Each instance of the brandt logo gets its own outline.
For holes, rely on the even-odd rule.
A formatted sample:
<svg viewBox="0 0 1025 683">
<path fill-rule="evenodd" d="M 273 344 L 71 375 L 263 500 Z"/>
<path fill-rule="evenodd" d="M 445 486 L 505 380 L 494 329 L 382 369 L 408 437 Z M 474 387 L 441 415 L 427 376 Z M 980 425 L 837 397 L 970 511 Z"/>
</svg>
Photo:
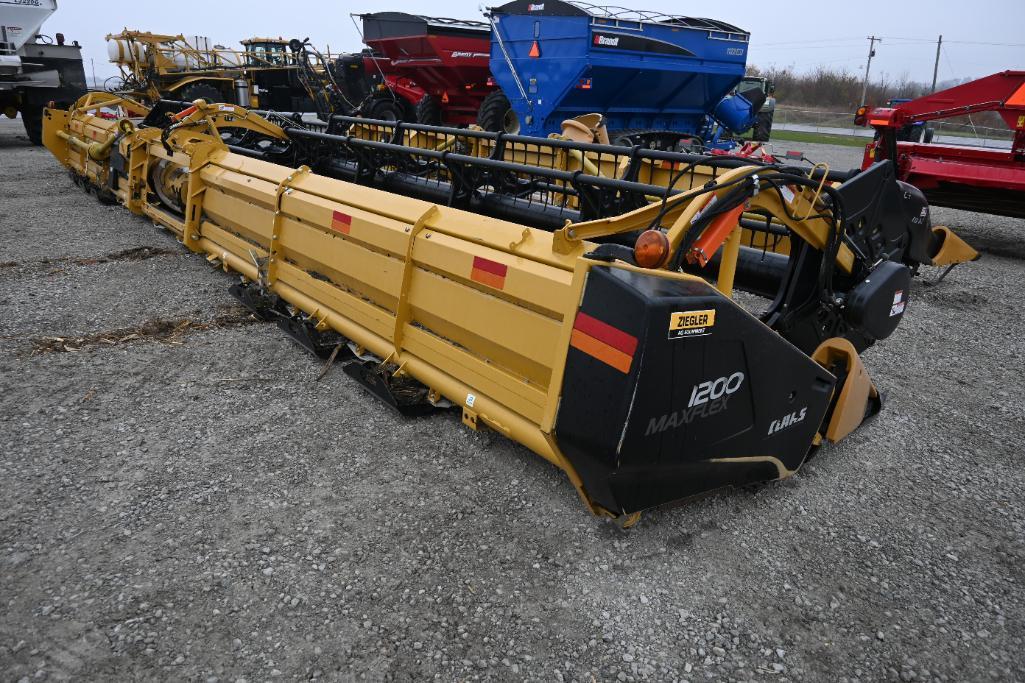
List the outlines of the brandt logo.
<svg viewBox="0 0 1025 683">
<path fill-rule="evenodd" d="M 595 34 L 594 37 L 594 45 L 613 47 L 617 47 L 619 43 L 619 37 L 614 37 Z"/>
<path fill-rule="evenodd" d="M 541 4 L 528 4 L 528 11 L 532 12 L 539 11 L 544 11 L 545 6 L 542 2 Z"/>
</svg>

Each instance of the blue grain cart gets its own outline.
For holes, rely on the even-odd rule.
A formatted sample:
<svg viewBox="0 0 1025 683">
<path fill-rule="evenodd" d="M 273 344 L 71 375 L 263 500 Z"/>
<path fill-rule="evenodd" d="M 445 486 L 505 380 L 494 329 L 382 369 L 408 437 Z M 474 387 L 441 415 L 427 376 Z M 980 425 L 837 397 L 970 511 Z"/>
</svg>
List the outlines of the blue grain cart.
<svg viewBox="0 0 1025 683">
<path fill-rule="evenodd" d="M 751 126 L 764 98 L 755 93 L 730 94 L 744 76 L 750 34 L 734 26 L 715 20 L 600 7 L 572 0 L 517 0 L 489 10 L 492 25 L 490 71 L 500 91 L 490 94 L 480 109 L 480 123 L 486 128 L 542 136 L 559 131 L 562 120 L 593 112 L 603 113 L 612 137 L 647 135 L 647 139 L 693 137 L 710 146 L 729 146 L 719 138 L 730 132 L 740 133 Z"/>
</svg>

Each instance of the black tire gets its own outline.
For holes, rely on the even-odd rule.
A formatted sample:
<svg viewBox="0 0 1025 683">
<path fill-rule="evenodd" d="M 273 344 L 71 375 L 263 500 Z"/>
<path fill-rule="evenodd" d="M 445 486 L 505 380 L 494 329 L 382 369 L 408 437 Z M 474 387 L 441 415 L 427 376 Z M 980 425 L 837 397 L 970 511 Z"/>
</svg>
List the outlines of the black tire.
<svg viewBox="0 0 1025 683">
<path fill-rule="evenodd" d="M 180 91 L 182 100 L 191 102 L 197 99 L 204 99 L 208 104 L 215 103 L 225 103 L 225 98 L 222 92 L 215 87 L 207 83 L 200 82 L 191 84 Z"/>
<path fill-rule="evenodd" d="M 406 121 L 409 117 L 405 101 L 397 96 L 393 97 L 391 95 L 373 99 L 367 109 L 367 117 L 373 119 L 388 121 Z"/>
<path fill-rule="evenodd" d="M 440 102 L 434 97 L 429 94 L 425 94 L 415 106 L 414 117 L 416 122 L 427 125 L 440 125 L 442 120 L 442 111 Z"/>
<path fill-rule="evenodd" d="M 928 144 L 932 143 L 934 137 L 935 131 L 933 127 L 926 126 L 922 137 L 922 141 L 924 144 Z"/>
<path fill-rule="evenodd" d="M 757 115 L 755 124 L 753 128 L 752 140 L 762 142 L 768 142 L 770 139 L 774 115 L 774 111 L 761 111 Z"/>
<path fill-rule="evenodd" d="M 520 122 L 509 101 L 502 91 L 496 90 L 485 97 L 478 111 L 478 125 L 486 131 L 495 132 L 504 132 L 514 134 L 519 133 L 521 128 Z"/>
<path fill-rule="evenodd" d="M 612 145 L 627 147 L 632 147 L 640 144 L 634 136 L 645 131 L 647 129 L 623 129 L 614 131 L 610 135 L 610 141 Z"/>
<path fill-rule="evenodd" d="M 621 129 L 610 132 L 610 143 L 615 146 L 630 147 L 639 146 L 646 149 L 691 153 L 698 153 L 703 150 L 703 142 L 698 136 L 657 129 Z"/>
<path fill-rule="evenodd" d="M 26 105 L 21 112 L 24 127 L 28 138 L 32 144 L 37 146 L 42 145 L 42 117 L 43 107 L 35 105 Z"/>
</svg>

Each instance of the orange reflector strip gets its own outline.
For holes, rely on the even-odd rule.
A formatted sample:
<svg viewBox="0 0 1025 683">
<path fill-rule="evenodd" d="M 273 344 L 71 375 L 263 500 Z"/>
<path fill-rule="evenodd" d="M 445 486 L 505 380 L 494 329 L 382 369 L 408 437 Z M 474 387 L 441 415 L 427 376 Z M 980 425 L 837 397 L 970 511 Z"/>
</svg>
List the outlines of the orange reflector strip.
<svg viewBox="0 0 1025 683">
<path fill-rule="evenodd" d="M 496 289 L 503 290 L 508 269 L 508 267 L 504 264 L 480 257 L 474 257 L 473 263 L 470 276 L 472 280 L 476 281 Z"/>
<path fill-rule="evenodd" d="M 176 114 L 171 117 L 175 120 L 181 120 L 188 116 L 197 111 L 197 106 L 193 105 L 180 112 Z"/>
<path fill-rule="evenodd" d="M 537 40 L 535 40 L 532 45 L 530 50 L 528 56 L 532 58 L 540 58 L 540 53 L 539 44 Z"/>
<path fill-rule="evenodd" d="M 870 125 L 889 125 L 889 119 L 880 119 L 870 119 L 869 121 Z"/>
<path fill-rule="evenodd" d="M 578 312 L 571 335 L 570 346 L 579 350 L 624 373 L 629 373 L 633 357 L 638 343 L 637 338 L 582 312 Z"/>
<path fill-rule="evenodd" d="M 349 215 L 338 211 L 334 211 L 332 217 L 331 228 L 336 231 L 340 232 L 347 235 L 350 233 L 352 217 Z"/>
<path fill-rule="evenodd" d="M 1005 105 L 1016 106 L 1025 106 L 1025 84 L 1021 85 L 1005 103 Z"/>
</svg>

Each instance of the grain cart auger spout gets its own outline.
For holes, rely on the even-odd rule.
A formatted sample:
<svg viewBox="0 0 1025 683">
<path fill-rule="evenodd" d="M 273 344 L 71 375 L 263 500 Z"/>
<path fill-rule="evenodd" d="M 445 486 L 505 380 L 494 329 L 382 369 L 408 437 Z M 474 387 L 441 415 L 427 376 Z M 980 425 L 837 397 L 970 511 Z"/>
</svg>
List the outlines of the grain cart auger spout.
<svg viewBox="0 0 1025 683">
<path fill-rule="evenodd" d="M 919 196 L 905 193 L 884 163 L 835 188 L 820 176 L 771 165 L 727 164 L 677 194 L 641 175 L 628 181 L 577 172 L 569 183 L 557 175 L 530 191 L 586 195 L 599 186 L 654 199 L 624 213 L 571 223 L 553 232 L 314 173 L 286 130 L 234 105 L 197 104 L 170 117 L 154 114 L 131 125 L 96 115 L 98 105 L 117 111 L 108 95 L 95 95 L 68 111 L 46 112 L 45 144 L 83 183 L 105 188 L 129 209 L 172 231 L 186 247 L 242 278 L 235 292 L 254 309 L 317 342 L 331 334 L 353 350 L 345 369 L 394 404 L 457 405 L 468 428 L 498 430 L 562 469 L 594 513 L 630 521 L 643 509 L 722 487 L 782 478 L 793 474 L 821 441 L 842 439 L 879 408 L 879 397 L 857 352 L 894 332 L 908 304 L 912 261 L 925 255 L 932 237 Z M 763 249 L 767 262 L 753 260 L 738 219 L 743 214 L 765 216 L 770 230 L 784 230 L 788 253 Z M 776 287 L 760 317 L 731 299 L 735 286 L 774 280 Z M 256 158 L 271 140 L 297 167 Z M 533 172 L 523 164 L 480 158 L 513 177 Z M 666 158 L 674 168 L 717 163 L 716 158 L 693 158 Z M 101 142 L 116 136 L 105 157 L 71 140 Z M 713 282 L 685 269 L 703 270 L 718 265 Z M 473 171 L 469 154 L 446 159 Z M 255 135 L 245 148 L 224 141 Z"/>
</svg>

